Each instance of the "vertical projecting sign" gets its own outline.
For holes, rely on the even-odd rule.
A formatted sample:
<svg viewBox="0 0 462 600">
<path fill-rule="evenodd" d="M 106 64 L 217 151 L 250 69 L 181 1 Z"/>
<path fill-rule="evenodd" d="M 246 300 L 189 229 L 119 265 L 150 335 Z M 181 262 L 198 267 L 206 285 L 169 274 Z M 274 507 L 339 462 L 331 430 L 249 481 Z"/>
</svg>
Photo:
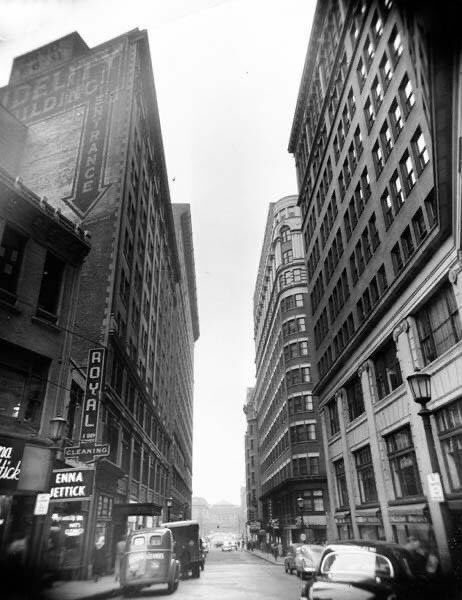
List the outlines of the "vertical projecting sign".
<svg viewBox="0 0 462 600">
<path fill-rule="evenodd" d="M 82 420 L 81 437 L 80 441 L 83 443 L 95 443 L 96 441 L 98 419 L 100 398 L 100 393 L 102 388 L 104 375 L 105 353 L 105 348 L 94 348 L 89 350 L 86 388 L 85 393 Z"/>
</svg>

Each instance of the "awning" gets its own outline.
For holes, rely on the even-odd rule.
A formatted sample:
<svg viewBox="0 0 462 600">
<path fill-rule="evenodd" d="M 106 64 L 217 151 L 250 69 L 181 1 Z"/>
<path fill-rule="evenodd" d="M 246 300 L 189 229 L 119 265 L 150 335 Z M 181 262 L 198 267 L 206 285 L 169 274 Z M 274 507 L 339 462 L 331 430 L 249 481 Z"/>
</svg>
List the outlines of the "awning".
<svg viewBox="0 0 462 600">
<path fill-rule="evenodd" d="M 363 509 L 356 509 L 356 520 L 358 524 L 371 524 L 378 525 L 382 524 L 381 515 L 381 511 L 379 507 Z"/>
<path fill-rule="evenodd" d="M 391 522 L 395 523 L 418 522 L 429 522 L 427 502 L 408 504 L 403 505 L 389 506 L 388 511 L 389 517 Z"/>
</svg>

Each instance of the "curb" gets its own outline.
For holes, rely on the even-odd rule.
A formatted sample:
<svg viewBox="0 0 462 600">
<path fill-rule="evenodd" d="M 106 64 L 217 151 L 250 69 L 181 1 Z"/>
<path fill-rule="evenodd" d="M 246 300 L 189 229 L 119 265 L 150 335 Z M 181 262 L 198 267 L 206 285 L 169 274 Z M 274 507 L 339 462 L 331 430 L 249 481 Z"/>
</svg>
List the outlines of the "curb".
<svg viewBox="0 0 462 600">
<path fill-rule="evenodd" d="M 267 562 L 276 566 L 284 566 L 284 563 L 282 562 L 276 562 L 273 560 L 261 554 L 246 550 L 247 553 L 251 555 L 255 556 Z"/>
<path fill-rule="evenodd" d="M 121 587 L 111 588 L 106 590 L 98 591 L 93 593 L 89 593 L 81 595 L 75 596 L 74 600 L 103 600 L 107 598 L 111 598 L 121 594 Z M 45 598 L 48 599 L 52 597 L 45 594 Z"/>
</svg>

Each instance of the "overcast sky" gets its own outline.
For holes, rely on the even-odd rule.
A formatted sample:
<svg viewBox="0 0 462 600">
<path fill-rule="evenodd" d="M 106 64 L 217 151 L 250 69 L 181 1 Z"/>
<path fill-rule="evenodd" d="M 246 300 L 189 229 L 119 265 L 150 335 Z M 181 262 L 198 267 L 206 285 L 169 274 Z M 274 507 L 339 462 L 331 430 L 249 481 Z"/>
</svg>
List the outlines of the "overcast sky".
<svg viewBox="0 0 462 600">
<path fill-rule="evenodd" d="M 252 300 L 269 201 L 297 192 L 293 158 L 286 152 L 315 3 L 311 0 L 0 0 L 0 86 L 7 84 L 13 57 L 26 52 L 76 30 L 91 47 L 136 27 L 148 29 L 172 201 L 191 203 L 201 335 L 195 349 L 195 381 L 193 493 L 213 503 L 222 499 L 239 504 L 241 486 L 245 485 L 244 438 L 246 423 L 242 410 L 247 387 L 253 385 L 255 377 Z"/>
</svg>

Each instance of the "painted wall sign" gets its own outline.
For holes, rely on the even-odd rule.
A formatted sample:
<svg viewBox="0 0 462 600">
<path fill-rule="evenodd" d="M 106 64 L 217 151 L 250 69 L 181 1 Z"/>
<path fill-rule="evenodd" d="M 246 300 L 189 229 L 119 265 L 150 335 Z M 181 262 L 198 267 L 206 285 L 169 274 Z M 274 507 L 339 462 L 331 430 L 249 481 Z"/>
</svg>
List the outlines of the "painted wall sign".
<svg viewBox="0 0 462 600">
<path fill-rule="evenodd" d="M 88 362 L 87 377 L 82 416 L 81 439 L 81 443 L 96 442 L 98 420 L 100 399 L 100 394 L 104 379 L 105 353 L 105 348 L 94 348 L 89 350 Z"/>
<path fill-rule="evenodd" d="M 8 86 L 1 102 L 20 120 L 29 125 L 81 107 L 85 115 L 82 130 L 75 173 L 70 194 L 61 199 L 70 206 L 83 218 L 110 185 L 104 183 L 104 158 L 109 133 L 113 101 L 113 94 L 120 84 L 123 48 L 120 44 L 89 59 L 80 59 L 37 77 L 32 77 L 15 86 Z"/>
<path fill-rule="evenodd" d="M 0 438 L 0 494 L 12 492 L 17 489 L 21 468 L 25 444 L 24 440 L 9 438 Z"/>
<path fill-rule="evenodd" d="M 50 502 L 57 501 L 66 501 L 89 500 L 93 490 L 94 476 L 94 469 L 85 468 L 81 469 L 70 468 L 70 469 L 53 470 L 52 482 L 50 492 Z"/>
</svg>

